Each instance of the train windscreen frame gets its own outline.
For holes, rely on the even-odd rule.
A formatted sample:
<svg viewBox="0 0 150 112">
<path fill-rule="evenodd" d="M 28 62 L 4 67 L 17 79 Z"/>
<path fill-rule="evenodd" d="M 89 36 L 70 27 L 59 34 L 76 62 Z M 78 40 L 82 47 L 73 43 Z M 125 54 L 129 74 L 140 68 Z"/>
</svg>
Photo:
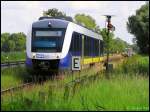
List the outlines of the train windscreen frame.
<svg viewBox="0 0 150 112">
<path fill-rule="evenodd" d="M 33 28 L 32 31 L 32 52 L 40 52 L 49 53 L 60 52 L 62 51 L 63 41 L 64 43 L 64 38 L 66 30 L 65 28 Z"/>
</svg>

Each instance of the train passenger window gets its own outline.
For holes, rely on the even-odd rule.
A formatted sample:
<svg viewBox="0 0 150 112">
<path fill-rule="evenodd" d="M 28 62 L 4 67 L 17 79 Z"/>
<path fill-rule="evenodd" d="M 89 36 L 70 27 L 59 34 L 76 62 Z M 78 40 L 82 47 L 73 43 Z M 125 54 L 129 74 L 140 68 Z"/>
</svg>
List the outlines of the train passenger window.
<svg viewBox="0 0 150 112">
<path fill-rule="evenodd" d="M 84 56 L 87 56 L 87 36 L 85 36 L 84 39 Z"/>
<path fill-rule="evenodd" d="M 104 47 L 102 46 L 104 46 L 103 41 L 100 40 L 100 55 L 102 56 L 104 51 Z"/>
<path fill-rule="evenodd" d="M 91 46 L 90 40 L 91 42 L 90 37 L 86 36 L 85 35 L 84 42 L 84 56 L 90 56 L 91 51 L 91 47 L 90 44 Z"/>
<path fill-rule="evenodd" d="M 94 39 L 92 38 L 90 38 L 90 54 L 88 55 L 93 56 L 94 55 L 94 51 L 93 47 L 94 43 Z"/>
<path fill-rule="evenodd" d="M 97 39 L 95 39 L 95 56 L 99 56 L 99 40 Z"/>
<path fill-rule="evenodd" d="M 95 46 L 96 42 L 96 39 L 93 38 L 93 56 L 96 56 L 96 44 Z"/>
<path fill-rule="evenodd" d="M 102 48 L 102 41 L 100 41 L 101 43 L 101 47 L 99 44 L 99 40 L 88 36 L 84 35 L 84 56 L 87 57 L 99 56 L 100 52 L 100 51 L 104 50 Z M 82 53 L 82 35 L 78 33 L 74 32 L 72 36 L 71 44 L 70 46 L 70 50 L 72 54 L 73 55 L 78 56 L 80 55 L 81 57 Z"/>
<path fill-rule="evenodd" d="M 87 57 L 92 56 L 94 56 L 96 51 L 95 52 L 95 48 L 94 45 L 95 47 L 95 42 L 93 38 L 88 36 L 85 36 L 84 45 L 84 56 L 89 56 Z"/>
<path fill-rule="evenodd" d="M 80 34 L 76 32 L 75 31 L 72 35 L 71 43 L 70 48 L 70 52 L 71 50 L 72 55 L 77 56 L 81 56 L 82 54 L 82 38 L 81 34 Z"/>
</svg>

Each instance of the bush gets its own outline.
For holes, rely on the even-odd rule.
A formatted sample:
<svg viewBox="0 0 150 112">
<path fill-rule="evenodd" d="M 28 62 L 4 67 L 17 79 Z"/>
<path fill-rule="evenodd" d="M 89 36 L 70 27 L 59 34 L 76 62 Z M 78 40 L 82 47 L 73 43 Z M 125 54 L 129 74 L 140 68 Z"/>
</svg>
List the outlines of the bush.
<svg viewBox="0 0 150 112">
<path fill-rule="evenodd" d="M 142 74 L 147 74 L 148 76 L 149 72 L 149 57 L 148 56 L 140 55 L 134 55 L 134 56 L 129 58 L 125 60 L 124 61 L 121 65 L 116 71 L 118 72 L 127 73 Z"/>
</svg>

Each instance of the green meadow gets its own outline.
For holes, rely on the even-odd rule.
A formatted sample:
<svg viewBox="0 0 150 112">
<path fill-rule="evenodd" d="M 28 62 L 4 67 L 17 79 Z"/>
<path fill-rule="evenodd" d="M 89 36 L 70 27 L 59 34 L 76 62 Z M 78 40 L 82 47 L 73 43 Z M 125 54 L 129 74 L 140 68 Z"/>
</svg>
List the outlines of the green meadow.
<svg viewBox="0 0 150 112">
<path fill-rule="evenodd" d="M 78 110 L 82 111 L 93 110 L 111 110 L 115 111 L 118 110 L 139 111 L 144 110 L 149 111 L 149 57 L 147 56 L 136 55 L 129 58 L 124 59 L 123 63 L 118 64 L 116 68 L 109 73 L 109 78 L 105 77 L 106 73 L 105 72 L 99 72 L 98 76 L 96 80 L 92 80 L 88 79 L 83 82 L 79 82 L 70 84 L 70 86 L 65 86 L 67 82 L 69 82 L 72 77 L 67 76 L 64 80 L 49 80 L 42 84 L 34 84 L 33 87 L 26 88 L 22 90 L 17 91 L 13 93 L 1 95 L 1 110 L 8 110 L 12 111 L 21 110 Z M 91 72 L 86 70 L 80 74 L 82 75 L 90 74 L 94 73 L 91 68 Z M 1 79 L 1 85 L 2 83 L 2 77 Z"/>
<path fill-rule="evenodd" d="M 25 60 L 26 56 L 25 58 L 26 55 L 25 52 L 1 52 L 1 62 L 5 62 L 14 61 L 18 61 Z"/>
</svg>

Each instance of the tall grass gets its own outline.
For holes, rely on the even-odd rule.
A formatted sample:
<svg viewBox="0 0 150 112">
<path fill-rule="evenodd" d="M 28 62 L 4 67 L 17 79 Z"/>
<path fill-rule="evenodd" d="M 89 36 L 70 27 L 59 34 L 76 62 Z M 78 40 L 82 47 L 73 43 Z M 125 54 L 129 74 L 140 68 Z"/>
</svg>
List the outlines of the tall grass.
<svg viewBox="0 0 150 112">
<path fill-rule="evenodd" d="M 138 73 L 139 74 L 144 74 L 149 75 L 149 57 L 147 56 L 138 55 L 134 55 L 133 57 L 128 58 L 123 61 L 123 63 L 120 63 L 122 64 L 118 66 L 117 69 L 114 70 L 114 73 L 116 70 L 116 73 L 127 73 L 127 74 L 129 73 L 134 74 Z"/>
<path fill-rule="evenodd" d="M 73 91 L 70 91 L 68 100 L 63 99 L 65 89 L 63 88 L 54 88 L 52 91 L 52 95 L 49 93 L 51 93 L 48 85 L 37 85 L 31 89 L 31 88 L 15 93 L 12 101 L 11 99 L 8 95 L 2 98 L 4 102 L 2 104 L 2 110 L 148 110 L 149 108 L 149 100 L 148 102 L 149 96 L 149 88 L 148 84 L 149 82 L 148 78 L 141 76 L 135 76 L 131 78 L 130 75 L 125 75 L 121 74 L 117 77 L 113 78 L 110 80 L 104 78 L 95 82 L 91 82 L 90 86 L 85 86 L 79 85 L 80 87 L 79 88 L 75 90 L 76 94 L 73 94 Z"/>
<path fill-rule="evenodd" d="M 147 73 L 148 64 L 150 64 L 146 62 L 148 61 L 142 62 L 139 61 L 147 60 L 147 57 L 137 56 L 135 56 L 128 59 L 115 70 L 110 74 L 110 78 L 108 79 L 104 77 L 99 78 L 95 81 L 87 80 L 88 85 L 82 85 L 82 83 L 77 83 L 76 87 L 72 85 L 68 87 L 68 90 L 58 84 L 61 84 L 58 82 L 56 80 L 52 88 L 51 83 L 47 82 L 42 85 L 37 84 L 32 88 L 28 88 L 20 91 L 13 94 L 7 94 L 2 96 L 2 98 L 1 102 L 2 106 L 1 105 L 2 110 L 57 110 L 78 110 L 82 111 L 89 110 L 114 110 L 112 111 L 121 110 L 149 110 L 149 81 Z M 68 92 L 67 99 L 64 97 L 64 93 L 66 93 L 66 91 Z M 134 63 L 137 62 L 141 64 L 137 65 Z M 127 69 L 125 65 L 128 65 L 129 69 Z M 139 66 L 144 68 L 139 70 Z M 131 60 L 135 59 L 138 61 L 133 61 Z M 101 73 L 100 75 L 104 75 L 106 74 Z M 67 82 L 69 80 L 67 80 L 63 82 Z M 133 71 L 131 67 L 133 67 Z"/>
<path fill-rule="evenodd" d="M 1 88 L 2 90 L 5 89 L 16 86 L 23 83 L 27 78 L 27 73 L 25 67 L 17 66 L 19 67 L 8 68 L 2 69 L 1 72 Z"/>
</svg>

